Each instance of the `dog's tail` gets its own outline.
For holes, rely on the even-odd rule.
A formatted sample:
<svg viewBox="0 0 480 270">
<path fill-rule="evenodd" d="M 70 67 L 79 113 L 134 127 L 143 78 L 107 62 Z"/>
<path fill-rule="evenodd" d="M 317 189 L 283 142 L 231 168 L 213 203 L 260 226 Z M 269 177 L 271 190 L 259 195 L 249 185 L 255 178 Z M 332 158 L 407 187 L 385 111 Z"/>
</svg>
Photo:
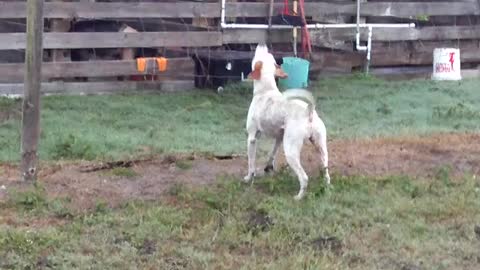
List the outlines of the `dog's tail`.
<svg viewBox="0 0 480 270">
<path fill-rule="evenodd" d="M 310 122 L 312 120 L 313 114 L 314 113 L 316 104 L 315 99 L 313 95 L 310 91 L 303 89 L 289 89 L 283 93 L 284 97 L 288 100 L 293 100 L 295 99 L 303 101 L 308 104 L 308 110 Z"/>
</svg>

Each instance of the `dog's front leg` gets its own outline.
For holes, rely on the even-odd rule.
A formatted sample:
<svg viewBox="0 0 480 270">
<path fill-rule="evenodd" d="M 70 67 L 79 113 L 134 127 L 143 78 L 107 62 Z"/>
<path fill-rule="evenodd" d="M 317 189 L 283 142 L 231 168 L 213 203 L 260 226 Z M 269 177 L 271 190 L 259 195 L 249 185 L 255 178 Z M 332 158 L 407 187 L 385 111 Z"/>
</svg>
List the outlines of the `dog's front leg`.
<svg viewBox="0 0 480 270">
<path fill-rule="evenodd" d="M 256 144 L 260 134 L 258 131 L 254 131 L 256 132 L 249 132 L 247 141 L 248 155 L 248 174 L 244 177 L 244 181 L 247 182 L 251 181 L 255 175 L 255 170 L 256 170 L 255 166 L 256 152 Z"/>
</svg>

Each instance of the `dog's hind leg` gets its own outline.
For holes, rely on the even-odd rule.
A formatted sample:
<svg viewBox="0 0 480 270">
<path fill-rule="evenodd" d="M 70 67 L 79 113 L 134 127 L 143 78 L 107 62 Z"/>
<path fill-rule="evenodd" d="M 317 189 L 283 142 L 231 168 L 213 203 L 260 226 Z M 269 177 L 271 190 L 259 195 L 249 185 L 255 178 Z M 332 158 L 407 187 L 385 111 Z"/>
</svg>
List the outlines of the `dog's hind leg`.
<svg viewBox="0 0 480 270">
<path fill-rule="evenodd" d="M 297 201 L 303 198 L 308 184 L 308 177 L 303 168 L 300 161 L 300 155 L 303 144 L 303 136 L 299 136 L 299 134 L 295 134 L 295 131 L 288 132 L 286 129 L 283 142 L 284 144 L 284 149 L 285 155 L 287 162 L 297 176 L 300 184 L 300 189 L 298 194 L 294 197 Z"/>
<path fill-rule="evenodd" d="M 260 132 L 255 130 L 254 132 L 249 132 L 248 135 L 247 143 L 248 153 L 248 174 L 244 177 L 244 181 L 247 182 L 251 181 L 255 175 L 255 170 L 256 170 L 255 166 L 256 152 L 256 146 L 257 140 L 260 136 Z"/>
<path fill-rule="evenodd" d="M 314 145 L 317 151 L 319 152 L 324 174 L 325 183 L 330 184 L 330 177 L 328 169 L 328 165 L 329 161 L 328 159 L 327 138 L 326 129 L 325 125 L 321 119 L 317 116 L 314 120 L 312 127 L 312 135 L 310 138 L 310 140 Z"/>
<path fill-rule="evenodd" d="M 273 148 L 269 155 L 269 159 L 268 160 L 265 168 L 264 169 L 265 172 L 268 173 L 274 170 L 274 165 L 276 158 L 277 153 L 280 145 L 282 141 L 282 138 L 280 137 L 278 138 L 276 138 Z"/>
</svg>

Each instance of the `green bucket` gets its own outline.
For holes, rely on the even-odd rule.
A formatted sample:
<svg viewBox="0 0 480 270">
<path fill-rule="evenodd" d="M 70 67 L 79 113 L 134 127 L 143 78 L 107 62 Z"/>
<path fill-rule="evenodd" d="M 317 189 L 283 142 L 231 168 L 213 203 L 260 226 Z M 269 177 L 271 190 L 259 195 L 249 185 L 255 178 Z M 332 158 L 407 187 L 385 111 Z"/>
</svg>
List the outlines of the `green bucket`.
<svg viewBox="0 0 480 270">
<path fill-rule="evenodd" d="M 310 65 L 309 61 L 301 58 L 293 57 L 284 57 L 283 60 L 282 69 L 288 74 L 288 78 L 284 79 L 279 79 L 279 83 L 282 89 L 302 88 L 307 88 L 308 84 L 309 67 Z"/>
</svg>

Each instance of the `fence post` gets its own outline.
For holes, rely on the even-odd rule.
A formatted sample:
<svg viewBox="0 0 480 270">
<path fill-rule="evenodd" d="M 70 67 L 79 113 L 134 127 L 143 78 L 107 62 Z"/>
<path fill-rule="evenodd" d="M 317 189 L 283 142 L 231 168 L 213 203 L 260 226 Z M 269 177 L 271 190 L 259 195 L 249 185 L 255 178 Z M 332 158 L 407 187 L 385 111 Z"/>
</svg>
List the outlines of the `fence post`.
<svg viewBox="0 0 480 270">
<path fill-rule="evenodd" d="M 27 0 L 27 38 L 25 62 L 25 86 L 22 110 L 22 130 L 21 153 L 21 174 L 24 181 L 36 181 L 38 160 L 38 145 L 40 134 L 40 100 L 41 78 L 41 71 L 43 52 L 42 40 L 43 28 L 43 12 L 44 0 Z"/>
</svg>

